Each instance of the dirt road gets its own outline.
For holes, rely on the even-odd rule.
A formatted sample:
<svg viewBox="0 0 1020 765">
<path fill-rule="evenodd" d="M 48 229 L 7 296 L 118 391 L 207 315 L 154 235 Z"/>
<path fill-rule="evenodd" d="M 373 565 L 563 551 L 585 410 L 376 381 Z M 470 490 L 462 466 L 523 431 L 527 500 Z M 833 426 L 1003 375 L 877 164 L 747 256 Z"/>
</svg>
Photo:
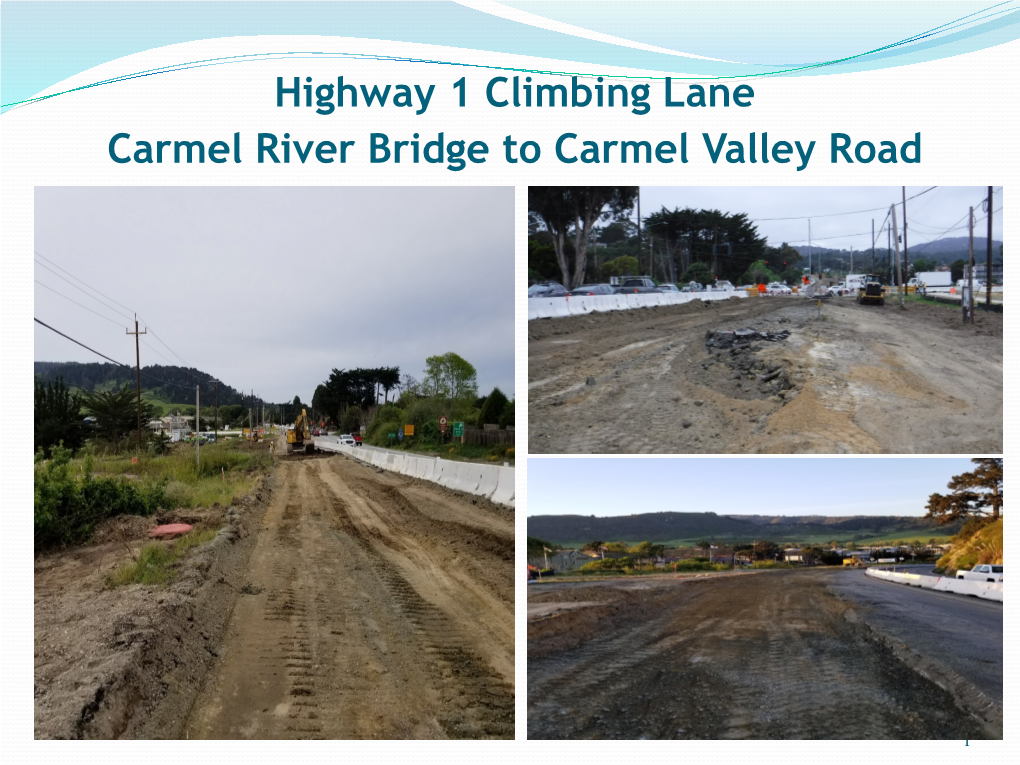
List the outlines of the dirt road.
<svg viewBox="0 0 1020 765">
<path fill-rule="evenodd" d="M 531 588 L 528 601 L 547 604 L 552 615 L 528 620 L 528 739 L 576 738 L 753 739 L 973 739 L 998 737 L 961 711 L 948 693 L 909 668 L 875 637 L 853 606 L 837 598 L 814 572 L 776 571 L 744 576 L 693 580 L 622 581 L 618 586 Z M 584 605 L 574 608 L 553 608 L 556 603 Z"/>
<path fill-rule="evenodd" d="M 281 459 L 274 493 L 246 574 L 247 579 L 214 664 L 191 713 L 183 734 L 191 738 L 377 738 L 514 737 L 514 620 L 512 568 L 514 533 L 511 511 L 339 457 Z"/>
<path fill-rule="evenodd" d="M 814 301 L 795 297 L 735 299 L 529 322 L 529 446 L 531 453 L 994 453 L 1002 451 L 1002 314 L 978 314 L 976 328 L 962 328 L 958 312 L 946 307 L 913 303 L 903 312 L 891 301 L 885 307 L 859 306 L 849 297 L 826 300 L 819 321 Z M 738 351 L 706 347 L 706 332 L 747 327 L 761 331 L 790 330 L 790 337 L 779 342 L 758 342 Z"/>
</svg>

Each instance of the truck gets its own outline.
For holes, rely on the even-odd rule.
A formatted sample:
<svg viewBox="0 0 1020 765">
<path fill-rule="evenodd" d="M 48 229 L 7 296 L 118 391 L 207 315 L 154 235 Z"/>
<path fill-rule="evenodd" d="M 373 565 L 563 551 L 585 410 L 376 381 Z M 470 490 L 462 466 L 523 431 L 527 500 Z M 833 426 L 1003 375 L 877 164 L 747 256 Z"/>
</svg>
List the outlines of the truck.
<svg viewBox="0 0 1020 765">
<path fill-rule="evenodd" d="M 647 277 L 630 277 L 622 280 L 622 284 L 618 287 L 617 292 L 625 294 L 644 293 L 653 293 L 658 292 L 658 287 L 652 279 Z"/>
<path fill-rule="evenodd" d="M 938 271 L 934 272 L 919 272 L 907 282 L 907 292 L 915 292 L 923 285 L 926 290 L 947 291 L 953 286 L 951 271 Z"/>
<path fill-rule="evenodd" d="M 975 566 L 969 571 L 957 571 L 956 578 L 963 580 L 986 582 L 999 583 L 1003 581 L 1003 564 L 981 564 Z"/>
</svg>

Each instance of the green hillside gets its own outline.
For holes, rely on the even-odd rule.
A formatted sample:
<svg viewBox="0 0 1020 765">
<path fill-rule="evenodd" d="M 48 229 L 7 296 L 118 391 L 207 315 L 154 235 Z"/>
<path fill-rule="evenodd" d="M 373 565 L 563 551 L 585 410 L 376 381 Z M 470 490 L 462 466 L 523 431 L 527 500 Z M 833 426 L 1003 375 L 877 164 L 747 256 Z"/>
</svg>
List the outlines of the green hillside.
<svg viewBox="0 0 1020 765">
<path fill-rule="evenodd" d="M 807 544 L 822 544 L 832 541 L 866 544 L 870 543 L 938 539 L 942 540 L 957 528 L 938 526 L 927 518 L 888 516 L 863 516 L 828 518 L 823 516 L 789 517 L 743 516 L 721 516 L 711 512 L 699 513 L 662 512 L 605 518 L 571 515 L 529 516 L 528 521 L 528 535 L 550 540 L 563 547 L 576 547 L 592 540 L 627 542 L 633 544 L 644 541 L 680 546 L 695 546 L 703 540 L 724 544 L 743 543 L 766 539 L 771 541 Z"/>
<path fill-rule="evenodd" d="M 1004 544 L 1003 523 L 1001 519 L 989 524 L 972 535 L 965 539 L 954 539 L 952 549 L 938 561 L 938 568 L 950 571 L 954 571 L 959 569 L 970 570 L 975 565 L 987 563 L 1003 563 L 1003 548 Z M 967 533 L 965 528 L 958 537 Z"/>
</svg>

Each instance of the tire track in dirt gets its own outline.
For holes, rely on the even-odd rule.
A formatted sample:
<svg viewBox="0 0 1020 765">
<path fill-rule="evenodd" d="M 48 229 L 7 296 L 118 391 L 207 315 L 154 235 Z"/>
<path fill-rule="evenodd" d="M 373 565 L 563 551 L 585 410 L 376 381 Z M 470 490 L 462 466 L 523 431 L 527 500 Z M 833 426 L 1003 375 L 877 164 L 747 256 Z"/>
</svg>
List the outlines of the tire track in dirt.
<svg viewBox="0 0 1020 765">
<path fill-rule="evenodd" d="M 536 649 L 528 667 L 528 737 L 537 739 L 578 738 L 822 739 L 985 738 L 980 725 L 957 708 L 948 694 L 910 669 L 882 645 L 817 578 L 797 572 L 772 572 L 761 576 L 711 579 L 685 584 L 665 582 L 643 591 L 619 591 L 617 602 L 607 605 L 593 633 L 580 608 L 529 625 L 529 654 Z M 543 652 L 545 635 L 561 644 L 572 623 L 587 634 L 578 647 Z M 573 590 L 571 597 L 585 599 L 590 593 Z M 543 602 L 556 596 L 551 592 L 542 595 Z"/>
<path fill-rule="evenodd" d="M 470 649 L 471 639 L 449 615 L 421 596 L 382 551 L 407 550 L 399 530 L 382 542 L 383 521 L 368 529 L 353 520 L 346 504 L 359 498 L 322 480 L 329 458 L 280 462 L 277 491 L 249 566 L 244 595 L 235 610 L 218 658 L 193 708 L 186 728 L 188 737 L 245 738 L 390 738 L 513 737 L 513 688 Z"/>
<path fill-rule="evenodd" d="M 334 493 L 330 498 L 334 515 L 343 533 L 353 539 L 372 560 L 377 574 L 392 598 L 412 626 L 432 675 L 439 688 L 441 701 L 449 710 L 440 714 L 439 723 L 452 738 L 513 737 L 513 689 L 472 651 L 470 638 L 440 609 L 419 595 L 414 588 L 377 549 L 377 543 L 390 548 L 391 543 L 380 534 L 365 534 L 355 522 L 347 501 Z"/>
</svg>

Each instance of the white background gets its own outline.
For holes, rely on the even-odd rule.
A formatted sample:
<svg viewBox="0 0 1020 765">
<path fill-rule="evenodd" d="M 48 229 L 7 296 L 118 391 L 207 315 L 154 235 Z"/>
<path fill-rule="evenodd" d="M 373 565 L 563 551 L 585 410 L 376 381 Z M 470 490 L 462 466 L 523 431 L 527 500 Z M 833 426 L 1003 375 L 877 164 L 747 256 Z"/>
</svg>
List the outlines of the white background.
<svg viewBox="0 0 1020 765">
<path fill-rule="evenodd" d="M 3 559 L 6 627 L 4 717 L 5 737 L 32 737 L 32 604 L 31 529 L 25 509 L 32 503 L 29 437 L 31 426 L 33 190 L 36 185 L 516 185 L 516 384 L 519 457 L 525 457 L 527 440 L 526 221 L 527 185 L 586 184 L 669 185 L 1003 185 L 1005 198 L 1017 176 L 1015 104 L 1018 42 L 952 59 L 859 74 L 752 80 L 755 93 L 752 108 L 665 109 L 662 83 L 653 84 L 650 113 L 639 117 L 624 109 L 494 108 L 484 102 L 484 85 L 500 71 L 449 66 L 335 59 L 282 59 L 229 64 L 141 78 L 67 94 L 5 113 L 2 117 L 2 286 L 4 438 L 0 440 L 8 521 Z M 54 92 L 108 77 L 181 62 L 266 51 L 344 50 L 533 69 L 592 71 L 591 65 L 383 41 L 261 37 L 212 40 L 166 47 L 112 62 L 54 86 Z M 414 757 L 511 762 L 641 756 L 630 746 L 526 743 L 526 599 L 522 578 L 517 597 L 517 743 L 457 744 L 423 749 L 413 744 L 393 745 L 386 752 Z M 650 744 L 646 755 L 677 758 L 728 755 L 770 759 L 807 754 L 823 757 L 903 756 L 967 761 L 999 756 L 1006 751 L 1002 742 L 942 742 L 857 744 L 852 751 L 797 743 L 686 742 L 682 745 Z M 354 85 L 437 85 L 427 113 L 417 117 L 411 109 L 350 107 L 322 117 L 309 108 L 276 107 L 276 77 L 312 76 L 314 84 L 334 82 L 339 75 Z M 687 130 L 690 164 L 565 165 L 554 159 L 555 137 L 568 130 L 590 140 L 678 140 Z M 107 143 L 114 133 L 129 132 L 133 140 L 230 140 L 235 130 L 242 132 L 243 164 L 117 165 L 108 158 Z M 368 134 L 374 130 L 405 141 L 416 131 L 424 142 L 444 130 L 447 140 L 485 140 L 491 149 L 487 163 L 455 172 L 430 164 L 368 164 Z M 768 131 L 770 140 L 817 141 L 809 168 L 796 173 L 796 164 L 711 165 L 699 134 L 722 132 L 745 141 L 750 131 Z M 256 164 L 254 147 L 257 132 L 290 133 L 295 140 L 357 141 L 348 164 Z M 828 160 L 829 134 L 847 132 L 855 139 L 905 141 L 922 132 L 921 164 L 832 166 Z M 543 158 L 534 165 L 504 163 L 501 142 L 507 134 L 542 145 Z M 181 747 L 135 744 L 113 748 L 110 744 L 87 750 L 108 760 L 113 756 L 180 757 Z M 519 458 L 517 488 L 517 566 L 524 571 L 526 523 L 526 459 Z M 232 744 L 228 749 L 211 745 L 199 751 L 271 757 L 294 751 L 281 745 Z M 1015 414 L 1011 354 L 1006 373 L 1007 419 Z M 468 105 L 458 109 L 452 83 L 467 76 Z M 378 749 L 331 746 L 315 750 L 364 757 Z M 31 755 L 56 756 L 56 744 L 35 744 Z M 1007 639 L 1005 672 L 1012 677 L 1015 655 Z M 535 75 L 534 82 L 569 83 L 569 78 Z M 1007 681 L 1006 710 L 1016 707 Z M 83 273 L 88 265 L 69 263 L 71 272 Z M 1006 446 L 1012 446 L 1013 429 L 1006 427 Z M 1013 227 L 1005 216 L 1004 240 Z"/>
</svg>

